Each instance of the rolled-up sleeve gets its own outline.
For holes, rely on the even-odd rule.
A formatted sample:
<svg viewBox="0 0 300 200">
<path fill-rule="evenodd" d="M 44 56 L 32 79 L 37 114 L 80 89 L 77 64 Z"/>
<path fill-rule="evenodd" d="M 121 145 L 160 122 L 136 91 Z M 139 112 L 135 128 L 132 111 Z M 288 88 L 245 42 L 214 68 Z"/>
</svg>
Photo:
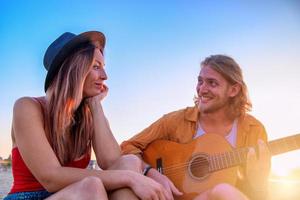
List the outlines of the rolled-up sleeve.
<svg viewBox="0 0 300 200">
<path fill-rule="evenodd" d="M 139 133 L 130 139 L 125 141 L 121 143 L 122 154 L 141 154 L 142 152 L 148 145 L 149 144 L 155 140 L 160 139 L 167 139 L 168 132 L 170 120 L 168 120 L 168 115 L 166 115 L 161 118 Z"/>
</svg>

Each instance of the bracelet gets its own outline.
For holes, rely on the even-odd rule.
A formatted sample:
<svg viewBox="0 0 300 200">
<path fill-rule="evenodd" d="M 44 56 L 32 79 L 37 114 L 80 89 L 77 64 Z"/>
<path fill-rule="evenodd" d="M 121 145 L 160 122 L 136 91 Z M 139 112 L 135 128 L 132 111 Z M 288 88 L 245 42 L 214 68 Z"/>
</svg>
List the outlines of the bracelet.
<svg viewBox="0 0 300 200">
<path fill-rule="evenodd" d="M 152 167 L 149 165 L 148 165 L 144 168 L 143 173 L 143 175 L 146 176 Z"/>
</svg>

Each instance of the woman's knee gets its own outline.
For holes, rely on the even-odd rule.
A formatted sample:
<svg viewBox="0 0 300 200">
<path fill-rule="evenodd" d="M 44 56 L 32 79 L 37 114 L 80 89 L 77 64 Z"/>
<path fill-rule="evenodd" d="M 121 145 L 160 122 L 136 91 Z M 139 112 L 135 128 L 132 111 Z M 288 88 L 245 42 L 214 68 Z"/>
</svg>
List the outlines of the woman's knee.
<svg viewBox="0 0 300 200">
<path fill-rule="evenodd" d="M 215 185 L 211 190 L 211 194 L 223 194 L 230 191 L 231 189 L 232 191 L 233 186 L 229 185 L 231 184 L 223 183 L 222 183 Z"/>
<path fill-rule="evenodd" d="M 120 157 L 117 161 L 112 167 L 114 169 L 132 170 L 133 171 L 141 172 L 142 167 L 142 163 L 141 159 L 137 156 L 132 154 L 127 154 L 129 155 L 124 155 Z"/>
<path fill-rule="evenodd" d="M 89 195 L 93 194 L 97 195 L 102 194 L 106 194 L 106 191 L 104 186 L 101 180 L 102 179 L 100 179 L 96 177 L 91 176 L 83 179 L 78 183 L 80 183 L 79 186 L 78 191 L 82 192 L 81 193 L 81 194 L 85 194 Z"/>
<path fill-rule="evenodd" d="M 212 188 L 209 193 L 209 199 L 224 200 L 231 199 L 242 200 L 246 200 L 247 198 L 243 193 L 238 190 L 238 189 L 231 185 L 226 183 L 220 183 Z"/>
<path fill-rule="evenodd" d="M 61 190 L 52 195 L 48 198 L 46 199 L 53 200 L 60 199 L 64 199 L 67 197 L 72 200 L 75 199 L 92 199 L 90 200 L 96 199 L 107 200 L 107 195 L 106 191 L 102 182 L 99 178 L 95 177 L 87 177 L 83 179 L 73 184 L 72 184 Z"/>
</svg>

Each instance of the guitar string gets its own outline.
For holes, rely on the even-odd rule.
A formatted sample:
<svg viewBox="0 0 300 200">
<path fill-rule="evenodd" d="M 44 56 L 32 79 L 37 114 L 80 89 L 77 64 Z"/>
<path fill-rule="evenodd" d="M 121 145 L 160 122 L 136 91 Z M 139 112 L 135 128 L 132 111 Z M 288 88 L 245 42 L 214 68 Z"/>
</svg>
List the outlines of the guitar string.
<svg viewBox="0 0 300 200">
<path fill-rule="evenodd" d="M 219 159 L 228 158 L 228 155 L 223 154 L 225 153 L 220 153 L 218 156 L 218 154 L 213 156 L 209 156 L 208 159 L 198 161 L 194 161 L 193 164 L 193 166 L 200 166 L 207 163 L 207 160 L 208 160 L 209 163 L 214 162 Z M 167 167 L 163 167 L 163 171 L 167 173 L 168 172 L 173 170 L 174 171 L 184 168 L 185 168 L 190 165 L 190 160 L 189 162 L 181 163 L 173 165 Z M 218 163 L 218 164 L 215 163 L 216 166 L 219 166 L 217 167 L 211 167 L 209 168 L 216 169 L 221 169 L 225 167 L 219 160 Z M 243 154 L 246 153 L 247 148 L 243 149 L 239 149 L 239 151 L 244 151 Z M 234 152 L 236 151 L 231 151 Z"/>
<path fill-rule="evenodd" d="M 222 153 L 216 154 L 217 155 L 207 156 L 208 160 L 221 162 L 219 160 L 223 159 L 228 158 L 229 155 L 227 154 L 234 154 L 234 156 L 239 157 L 237 156 L 238 152 L 237 151 L 233 151 L 231 152 L 226 154 Z M 173 165 L 172 165 L 168 167 L 164 167 L 163 169 L 167 169 L 168 171 L 168 169 L 180 167 L 185 166 L 189 163 L 191 162 L 189 160 L 188 162 L 180 163 Z M 249 150 L 245 148 L 246 149 L 240 149 L 239 151 L 243 154 L 244 154 Z M 236 160 L 235 158 L 234 160 Z M 196 162 L 195 160 L 194 162 Z"/>
<path fill-rule="evenodd" d="M 164 169 L 163 167 L 164 174 L 166 175 L 170 175 L 175 173 L 176 175 L 177 171 L 178 170 L 182 170 L 180 169 L 185 168 L 189 166 L 191 164 L 189 163 L 176 167 L 170 168 L 169 166 L 169 169 Z M 195 167 L 202 166 L 207 164 L 207 161 L 196 161 L 194 162 L 193 163 L 193 167 Z M 208 170 L 208 172 L 212 172 L 212 171 L 225 168 L 227 166 L 223 165 L 221 166 L 219 165 L 221 167 L 210 167 L 208 164 Z M 211 170 L 209 170 L 209 169 L 213 169 Z"/>
<path fill-rule="evenodd" d="M 190 165 L 188 164 L 184 164 L 186 165 L 179 166 L 176 168 L 169 169 L 165 169 L 163 168 L 164 175 L 165 175 L 169 176 L 174 174 L 178 174 L 178 169 L 180 173 L 181 172 L 185 172 L 184 171 L 180 169 L 185 168 Z M 208 168 L 207 172 L 211 172 L 219 170 L 226 168 L 226 166 L 224 165 L 220 166 L 220 165 L 217 167 L 208 167 Z M 196 161 L 198 162 L 194 162 L 193 165 L 195 167 L 203 165 L 203 163 L 208 163 L 205 161 Z M 238 163 L 234 164 L 232 166 L 238 165 Z"/>
<path fill-rule="evenodd" d="M 245 155 L 243 154 L 247 153 L 248 149 L 246 146 L 246 148 L 238 149 L 236 149 L 230 152 L 226 152 L 217 154 L 212 156 L 209 156 L 208 159 L 201 160 L 199 161 L 195 161 L 193 162 L 193 166 L 200 166 L 207 163 L 207 160 L 208 160 L 209 163 L 214 162 L 215 162 L 214 166 L 210 165 L 209 164 L 208 169 L 212 169 L 212 171 L 216 169 L 217 170 L 221 169 L 227 166 L 228 160 L 225 159 L 226 166 L 223 166 L 223 163 L 220 162 L 221 158 L 223 161 L 223 158 L 227 158 L 230 156 L 227 154 L 234 154 L 234 157 L 240 157 L 235 154 L 238 154 L 240 152 L 244 155 L 242 155 L 245 159 Z M 181 163 L 173 165 L 167 167 L 163 167 L 163 171 L 165 172 L 165 176 L 167 174 L 171 174 L 172 171 L 174 171 L 173 173 L 179 173 L 175 171 L 183 168 L 185 168 L 190 165 L 190 160 L 189 162 Z M 229 162 L 231 162 L 230 159 L 229 157 Z M 233 158 L 233 160 L 237 160 L 235 159 Z"/>
<path fill-rule="evenodd" d="M 236 154 L 240 153 L 238 152 L 242 153 L 242 159 L 246 159 L 247 153 L 249 148 L 245 147 L 247 148 L 237 149 L 236 149 L 230 152 L 221 153 L 219 154 L 207 157 L 208 158 L 201 159 L 198 161 L 196 161 L 192 162 L 194 167 L 200 166 L 208 163 L 215 162 L 215 166 L 209 165 L 208 166 L 208 172 L 212 172 L 218 170 L 228 167 L 228 161 L 227 159 L 223 160 L 223 158 L 228 158 L 230 155 L 227 154 L 235 154 L 234 156 L 238 157 Z M 167 175 L 177 174 L 178 173 L 177 170 L 179 170 L 183 168 L 185 168 L 190 165 L 191 162 L 190 161 L 188 162 L 182 163 L 163 168 L 164 174 Z M 233 163 L 233 165 L 230 158 L 229 159 L 229 167 L 230 165 L 232 166 L 237 165 L 243 161 L 238 160 L 237 164 Z M 235 163 L 237 159 L 233 159 Z M 223 161 L 220 162 L 221 158 Z M 223 164 L 224 162 L 225 164 L 225 165 Z M 218 165 L 217 163 L 218 161 Z"/>
<path fill-rule="evenodd" d="M 234 157 L 240 157 L 236 155 L 239 153 L 242 153 L 244 158 L 242 159 L 246 159 L 246 157 L 245 152 L 246 154 L 248 150 L 247 146 L 246 148 L 238 149 L 236 149 L 230 152 L 221 153 L 216 155 L 210 156 L 206 158 L 196 161 L 193 162 L 193 166 L 195 167 L 203 165 L 207 165 L 207 162 L 210 163 L 214 162 L 214 166 L 212 165 L 208 165 L 208 172 L 210 172 L 218 170 L 223 169 L 229 166 L 234 166 L 236 164 L 231 161 L 232 160 L 234 160 L 235 163 L 237 159 L 235 158 L 231 159 L 231 155 L 229 154 L 234 154 L 233 158 Z M 190 160 L 189 162 L 181 163 L 167 167 L 163 168 L 165 175 L 170 175 L 173 173 L 178 173 L 177 170 L 179 170 L 183 168 L 185 168 L 190 165 Z M 257 146 L 253 147 L 256 148 L 257 148 Z M 223 160 L 225 157 L 225 161 Z M 239 163 L 240 161 L 236 162 Z M 226 159 L 230 158 L 229 159 L 229 160 Z M 225 165 L 223 164 L 224 162 L 225 164 Z M 229 161 L 229 165 L 228 164 Z"/>
</svg>

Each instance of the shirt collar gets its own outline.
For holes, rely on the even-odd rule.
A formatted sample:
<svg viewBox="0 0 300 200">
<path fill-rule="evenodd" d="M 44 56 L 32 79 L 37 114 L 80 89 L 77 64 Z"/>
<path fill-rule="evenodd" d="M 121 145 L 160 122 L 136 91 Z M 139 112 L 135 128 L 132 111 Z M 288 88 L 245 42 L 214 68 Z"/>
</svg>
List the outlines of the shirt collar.
<svg viewBox="0 0 300 200">
<path fill-rule="evenodd" d="M 196 122 L 198 121 L 199 114 L 200 114 L 199 110 L 197 106 L 193 106 L 195 107 L 187 107 L 185 110 L 185 119 L 189 121 Z"/>
</svg>

